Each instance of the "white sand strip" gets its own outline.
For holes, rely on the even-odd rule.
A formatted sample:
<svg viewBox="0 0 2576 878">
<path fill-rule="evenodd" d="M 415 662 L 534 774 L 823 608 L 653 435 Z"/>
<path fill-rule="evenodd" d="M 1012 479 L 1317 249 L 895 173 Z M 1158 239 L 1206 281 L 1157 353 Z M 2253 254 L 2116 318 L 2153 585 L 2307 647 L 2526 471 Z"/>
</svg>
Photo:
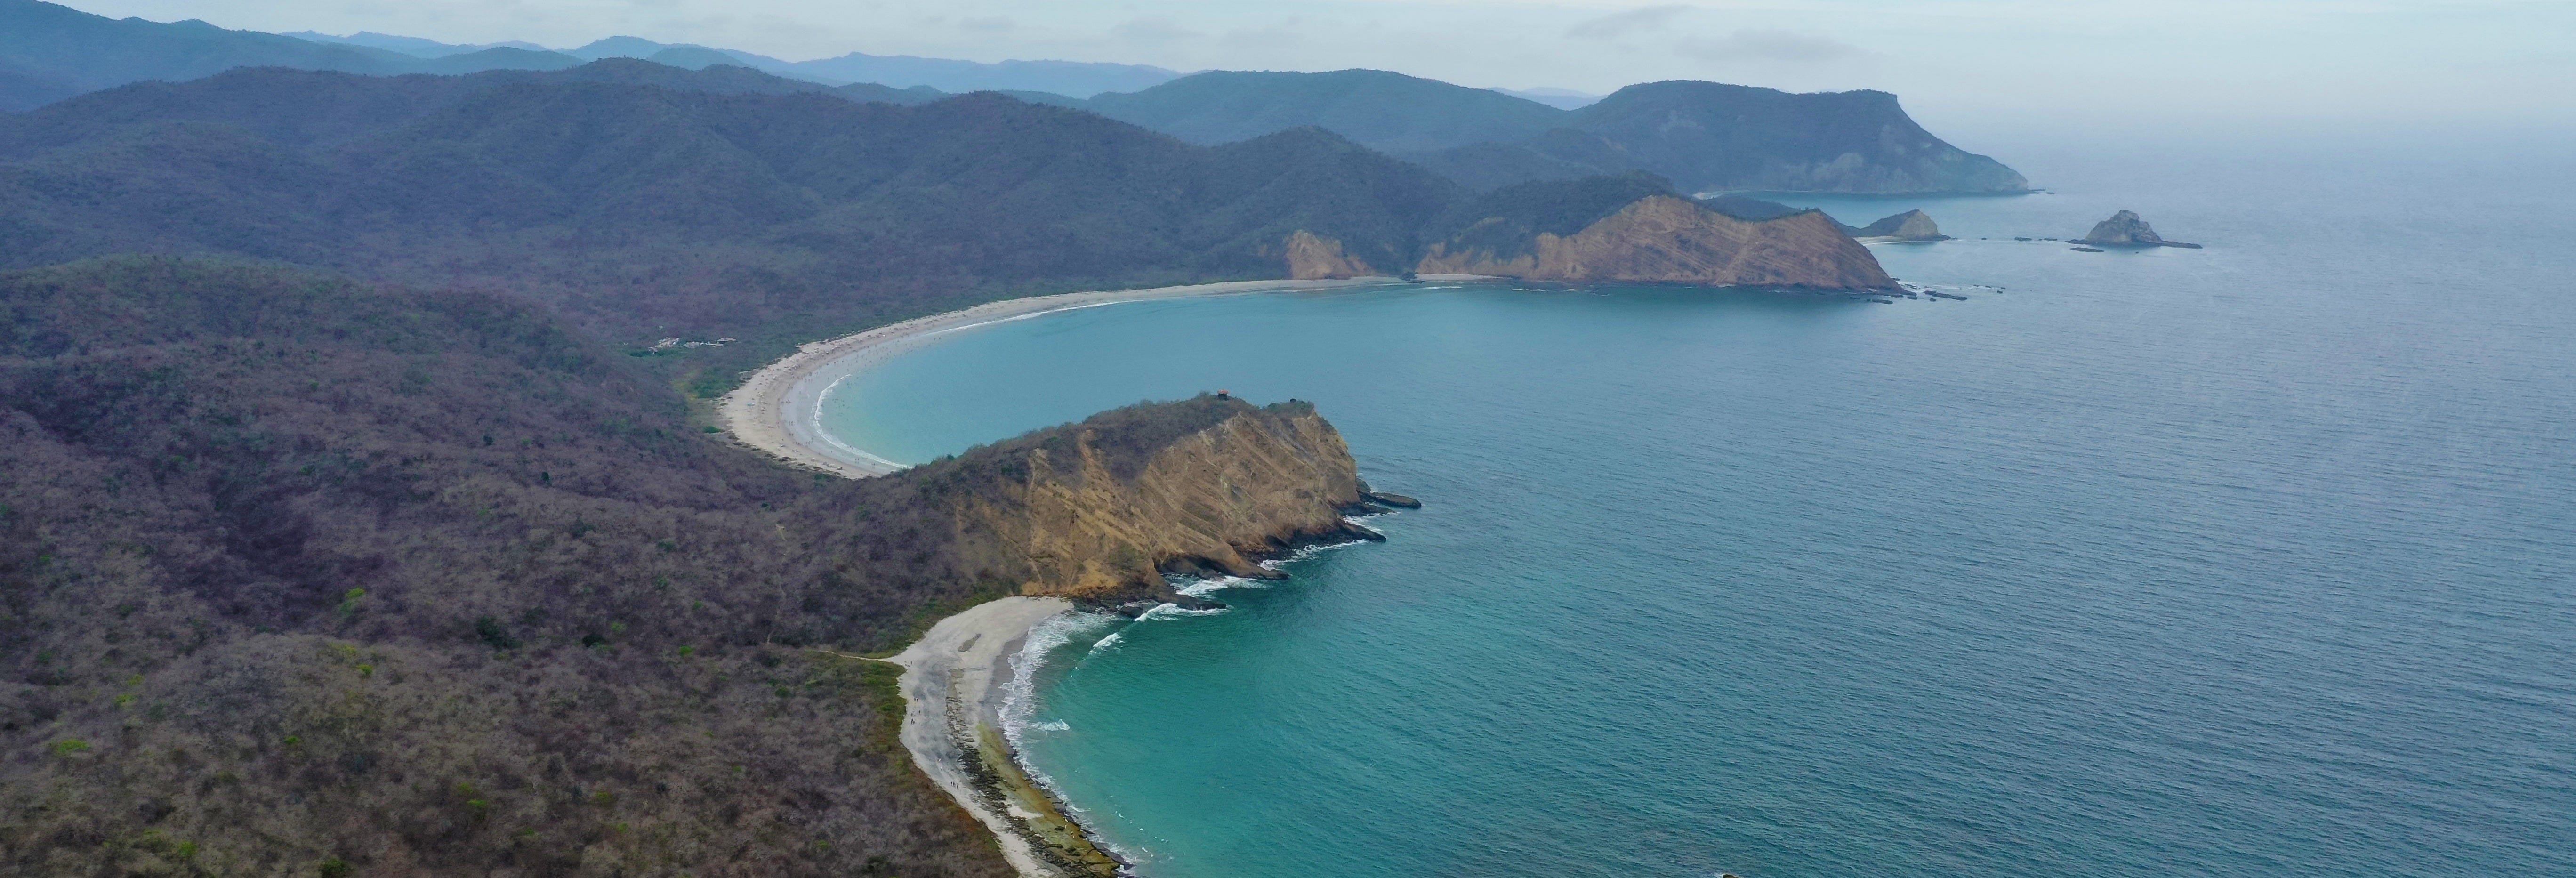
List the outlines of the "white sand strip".
<svg viewBox="0 0 2576 878">
<path fill-rule="evenodd" d="M 1401 283 L 1388 277 L 1350 280 L 1268 281 L 1227 282 L 1133 290 L 1082 292 L 999 301 L 879 327 L 832 340 L 803 344 L 796 353 L 762 368 L 718 401 L 718 423 L 737 441 L 787 462 L 853 478 L 861 478 L 898 471 L 906 467 L 837 440 L 820 428 L 821 401 L 839 381 L 954 332 L 1057 311 L 1134 301 L 1248 293 L 1322 289 Z"/>
<path fill-rule="evenodd" d="M 906 668 L 898 684 L 908 704 L 899 736 L 921 770 L 995 834 L 1007 859 L 1027 878 L 1054 878 L 1060 873 L 1034 853 L 1030 840 L 989 807 L 977 790 L 967 767 L 976 757 L 978 727 L 1000 727 L 999 715 L 1011 672 L 1010 659 L 1020 651 L 1031 629 L 1044 621 L 1071 610 L 1074 605 L 1064 599 L 1012 596 L 981 604 L 940 621 L 916 643 L 889 660 Z"/>
</svg>

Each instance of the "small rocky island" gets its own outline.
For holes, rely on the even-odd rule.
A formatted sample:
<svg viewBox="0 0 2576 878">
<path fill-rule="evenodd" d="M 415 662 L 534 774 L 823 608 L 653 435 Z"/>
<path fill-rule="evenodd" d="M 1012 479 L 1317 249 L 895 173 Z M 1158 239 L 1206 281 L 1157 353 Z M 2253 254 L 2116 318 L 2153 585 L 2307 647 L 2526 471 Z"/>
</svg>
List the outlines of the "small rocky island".
<svg viewBox="0 0 2576 878">
<path fill-rule="evenodd" d="M 1847 229 L 1848 234 L 1863 242 L 1924 242 L 1950 240 L 1951 236 L 1942 233 L 1932 218 L 1923 211 L 1916 209 L 1882 218 L 1862 227 Z"/>
<path fill-rule="evenodd" d="M 2171 247 L 2201 249 L 2200 244 L 2164 240 L 2136 213 L 2122 209 L 2108 219 L 2096 224 L 2088 235 L 2074 243 L 2099 247 Z"/>
</svg>

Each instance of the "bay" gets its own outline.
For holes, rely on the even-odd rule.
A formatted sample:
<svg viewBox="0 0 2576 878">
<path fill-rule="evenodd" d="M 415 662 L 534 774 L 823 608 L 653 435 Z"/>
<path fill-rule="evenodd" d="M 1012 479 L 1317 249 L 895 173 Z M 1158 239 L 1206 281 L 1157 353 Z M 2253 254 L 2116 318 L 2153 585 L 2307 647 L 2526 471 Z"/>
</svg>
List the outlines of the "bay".
<svg viewBox="0 0 2576 878">
<path fill-rule="evenodd" d="M 2065 150 L 2017 164 L 2054 192 L 2009 198 L 1801 198 L 1853 224 L 1920 206 L 1960 240 L 1876 249 L 1894 275 L 1967 299 L 1870 302 L 1665 288 L 1466 284 L 1130 303 L 992 326 L 904 356 L 844 384 L 826 408 L 826 425 L 847 442 L 915 462 L 1127 403 L 1224 389 L 1253 400 L 1311 399 L 1344 433 L 1373 483 L 1425 499 L 1426 509 L 1371 519 L 1391 540 L 1292 561 L 1293 580 L 1216 592 L 1225 614 L 1065 625 L 1020 734 L 1025 757 L 1154 878 L 1520 876 L 2576 875 L 2576 353 L 2574 174 L 2565 158 L 2272 146 L 2114 156 Z M 2091 254 L 2055 242 L 2124 207 L 2204 249 Z"/>
</svg>

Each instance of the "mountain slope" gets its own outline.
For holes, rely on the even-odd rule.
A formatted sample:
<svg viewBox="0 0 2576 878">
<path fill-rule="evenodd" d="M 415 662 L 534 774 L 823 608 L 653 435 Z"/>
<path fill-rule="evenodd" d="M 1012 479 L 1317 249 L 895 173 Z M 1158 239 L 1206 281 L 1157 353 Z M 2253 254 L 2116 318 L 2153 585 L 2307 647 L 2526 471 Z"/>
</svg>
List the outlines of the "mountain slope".
<svg viewBox="0 0 2576 878">
<path fill-rule="evenodd" d="M 1304 126 L 1319 127 L 1383 152 L 1408 152 L 1439 149 L 1486 141 L 1523 139 L 1561 123 L 1564 111 L 1501 93 L 1375 70 L 1345 70 L 1326 73 L 1212 72 L 1196 74 L 1135 93 L 1097 95 L 1086 105 L 1095 112 L 1202 144 L 1226 143 Z"/>
<path fill-rule="evenodd" d="M 550 873 L 682 863 L 696 875 L 851 874 L 889 866 L 926 875 L 1008 876 L 987 838 L 916 777 L 884 729 L 898 709 L 861 667 L 819 659 L 802 646 L 880 650 L 904 636 L 906 615 L 983 587 L 924 559 L 915 521 L 875 494 L 846 498 L 697 436 L 676 399 L 528 307 L 489 297 L 387 291 L 271 268 L 123 259 L 0 277 L 9 330 L 0 362 L 0 628 L 1 872 L 32 874 L 309 874 L 335 858 L 366 874 Z M 874 503 L 884 530 L 857 527 L 835 504 Z"/>
</svg>

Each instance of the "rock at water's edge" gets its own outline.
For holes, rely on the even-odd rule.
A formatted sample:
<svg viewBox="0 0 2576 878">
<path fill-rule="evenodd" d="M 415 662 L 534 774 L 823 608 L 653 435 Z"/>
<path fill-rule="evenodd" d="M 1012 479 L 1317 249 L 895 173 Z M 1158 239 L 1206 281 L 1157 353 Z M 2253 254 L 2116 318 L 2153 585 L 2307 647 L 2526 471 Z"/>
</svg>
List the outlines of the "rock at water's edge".
<svg viewBox="0 0 2576 878">
<path fill-rule="evenodd" d="M 1376 491 L 1362 491 L 1362 497 L 1370 502 L 1391 508 L 1408 509 L 1419 509 L 1423 505 L 1419 500 L 1405 495 Z"/>
</svg>

